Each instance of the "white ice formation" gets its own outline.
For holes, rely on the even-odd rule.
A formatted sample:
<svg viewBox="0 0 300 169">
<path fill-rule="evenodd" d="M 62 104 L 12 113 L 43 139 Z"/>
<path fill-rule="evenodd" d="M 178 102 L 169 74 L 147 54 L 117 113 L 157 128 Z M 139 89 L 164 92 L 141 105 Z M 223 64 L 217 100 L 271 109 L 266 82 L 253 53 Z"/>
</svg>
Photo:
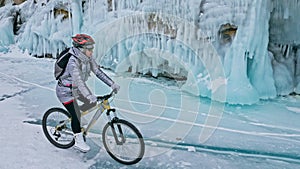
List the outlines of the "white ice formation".
<svg viewBox="0 0 300 169">
<path fill-rule="evenodd" d="M 208 97 L 218 101 L 234 104 L 252 104 L 264 99 L 274 98 L 278 95 L 285 95 L 293 93 L 300 93 L 300 23 L 298 18 L 299 14 L 300 0 L 294 0 L 285 1 L 279 0 L 138 0 L 85 0 L 83 4 L 81 0 L 73 0 L 41 1 L 27 0 L 24 4 L 13 6 L 9 4 L 0 8 L 0 51 L 9 53 L 9 45 L 16 43 L 22 49 L 36 56 L 42 56 L 49 55 L 54 57 L 67 46 L 71 46 L 71 36 L 77 33 L 87 33 L 93 35 L 96 41 L 95 57 L 105 67 L 119 73 L 127 72 L 151 75 L 155 77 L 160 76 L 165 76 L 184 83 L 180 88 L 194 95 Z"/>
</svg>

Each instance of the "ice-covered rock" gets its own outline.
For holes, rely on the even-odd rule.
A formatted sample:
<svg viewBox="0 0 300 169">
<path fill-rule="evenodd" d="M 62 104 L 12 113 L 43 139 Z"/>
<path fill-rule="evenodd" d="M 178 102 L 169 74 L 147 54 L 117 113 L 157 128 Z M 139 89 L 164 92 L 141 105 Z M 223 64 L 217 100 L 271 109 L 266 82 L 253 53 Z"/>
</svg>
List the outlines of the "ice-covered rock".
<svg viewBox="0 0 300 169">
<path fill-rule="evenodd" d="M 65 0 L 49 1 L 40 1 L 28 0 L 20 5 L 10 6 L 5 6 L 6 11 L 14 10 L 19 12 L 23 22 L 16 37 L 13 36 L 11 14 L 7 12 L 1 12 L 0 43 L 0 50 L 8 52 L 8 46 L 15 41 L 21 48 L 36 56 L 44 56 L 49 53 L 53 58 L 66 47 L 71 45 L 71 36 L 77 33 L 87 33 L 92 35 L 96 41 L 95 57 L 103 66 L 119 73 L 128 71 L 132 73 L 149 74 L 155 77 L 160 75 L 178 77 L 185 82 L 181 87 L 186 91 L 195 95 L 209 97 L 215 100 L 236 104 L 254 104 L 260 99 L 266 99 L 273 98 L 277 95 L 284 95 L 294 92 L 300 93 L 299 84 L 300 68 L 299 63 L 300 25 L 298 21 L 300 2 L 296 0 L 285 1 L 277 0 L 230 0 L 226 1 L 220 0 L 188 0 L 184 1 L 172 0 L 153 1 L 149 0 L 124 0 L 112 1 L 102 0 L 81 2 L 80 0 L 70 2 Z M 57 15 L 54 10 L 59 7 L 65 9 L 65 15 Z M 224 32 L 225 27 L 233 29 Z"/>
</svg>

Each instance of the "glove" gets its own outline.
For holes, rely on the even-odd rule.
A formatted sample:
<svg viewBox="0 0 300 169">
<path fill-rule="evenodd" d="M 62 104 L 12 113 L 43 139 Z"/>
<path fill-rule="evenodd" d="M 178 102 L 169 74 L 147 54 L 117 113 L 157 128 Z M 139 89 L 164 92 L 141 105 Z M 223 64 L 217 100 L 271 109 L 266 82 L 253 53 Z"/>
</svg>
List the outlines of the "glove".
<svg viewBox="0 0 300 169">
<path fill-rule="evenodd" d="M 87 98 L 90 102 L 90 104 L 98 102 L 97 101 L 97 97 L 93 95 L 89 95 L 88 97 L 87 95 Z"/>
<path fill-rule="evenodd" d="M 120 86 L 115 83 L 113 83 L 111 87 L 114 92 L 117 93 L 119 91 L 120 87 Z"/>
</svg>

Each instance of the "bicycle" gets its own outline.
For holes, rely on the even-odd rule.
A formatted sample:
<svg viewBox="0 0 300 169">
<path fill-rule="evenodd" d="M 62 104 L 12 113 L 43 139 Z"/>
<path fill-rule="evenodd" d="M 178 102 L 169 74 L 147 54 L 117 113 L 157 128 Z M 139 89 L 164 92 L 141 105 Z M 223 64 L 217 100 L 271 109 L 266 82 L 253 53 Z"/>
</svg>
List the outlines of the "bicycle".
<svg viewBox="0 0 300 169">
<path fill-rule="evenodd" d="M 109 94 L 104 96 L 97 96 L 97 105 L 89 110 L 82 112 L 82 117 L 97 109 L 94 115 L 91 119 L 86 128 L 82 127 L 85 139 L 88 133 L 88 132 L 95 123 L 105 111 L 107 116 L 108 121 L 105 125 L 102 131 L 102 140 L 105 148 L 108 154 L 115 160 L 123 164 L 130 165 L 138 163 L 142 159 L 144 155 L 145 149 L 145 145 L 143 137 L 139 130 L 131 123 L 123 119 L 119 119 L 117 116 L 116 109 L 110 107 L 109 99 L 114 97 L 115 93 L 113 91 Z M 69 148 L 73 146 L 75 142 L 72 130 L 71 129 L 71 115 L 65 110 L 61 108 L 51 108 L 46 111 L 43 117 L 42 122 L 43 131 L 48 140 L 56 147 L 65 149 Z"/>
</svg>

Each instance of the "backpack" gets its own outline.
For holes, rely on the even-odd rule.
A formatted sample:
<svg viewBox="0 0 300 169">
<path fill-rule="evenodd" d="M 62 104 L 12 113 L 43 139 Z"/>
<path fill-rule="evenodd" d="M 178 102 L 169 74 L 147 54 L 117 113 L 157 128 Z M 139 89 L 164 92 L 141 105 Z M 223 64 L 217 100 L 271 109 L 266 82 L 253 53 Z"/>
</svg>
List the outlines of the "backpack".
<svg viewBox="0 0 300 169">
<path fill-rule="evenodd" d="M 65 71 L 67 65 L 69 60 L 72 55 L 72 54 L 69 53 L 70 48 L 67 48 L 61 52 L 57 58 L 56 63 L 55 61 L 54 75 L 57 81 L 61 76 L 62 76 Z"/>
</svg>

